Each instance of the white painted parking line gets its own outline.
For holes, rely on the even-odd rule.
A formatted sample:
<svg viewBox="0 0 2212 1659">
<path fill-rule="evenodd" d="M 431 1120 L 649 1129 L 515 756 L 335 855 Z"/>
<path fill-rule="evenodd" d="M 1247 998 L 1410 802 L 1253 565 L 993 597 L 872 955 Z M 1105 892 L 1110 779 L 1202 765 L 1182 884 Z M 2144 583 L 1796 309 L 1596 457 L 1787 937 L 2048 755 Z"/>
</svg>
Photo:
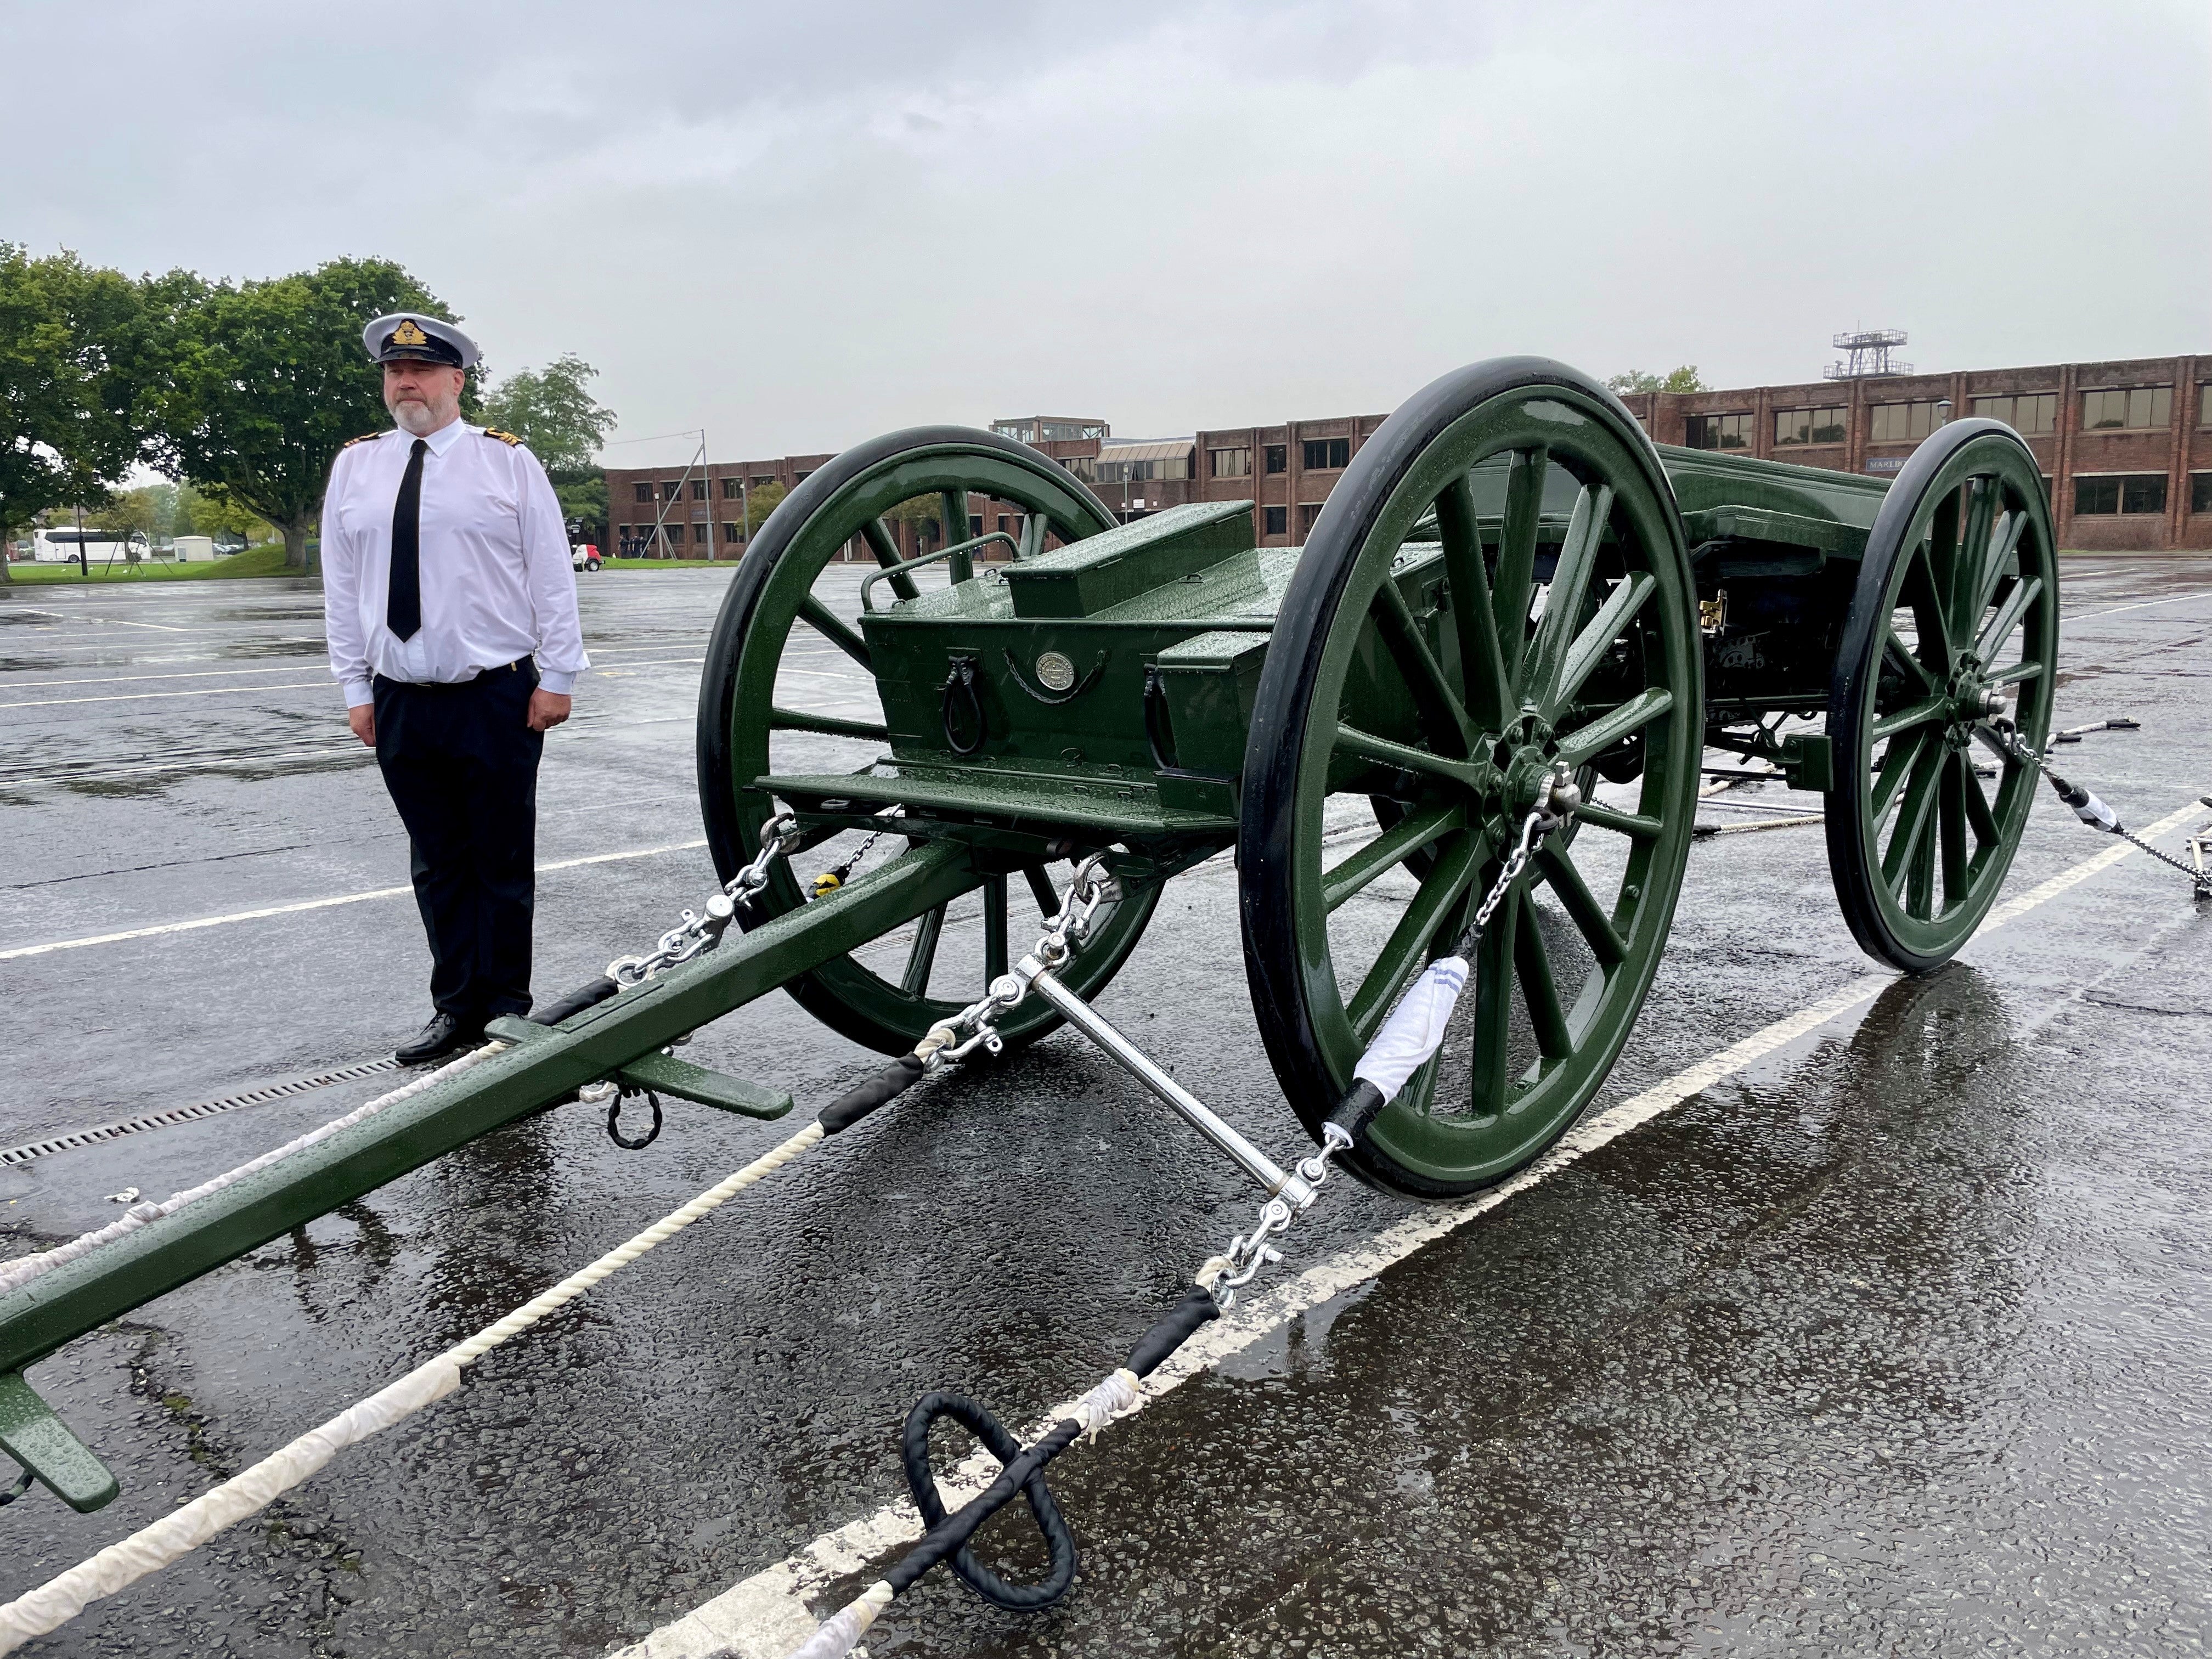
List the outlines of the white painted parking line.
<svg viewBox="0 0 2212 1659">
<path fill-rule="evenodd" d="M 2157 600 L 2136 603 L 2073 616 L 2062 616 L 2061 627 L 2069 623 L 2084 621 L 2144 608 L 2152 608 L 2205 598 L 2203 593 L 2193 593 Z"/>
<path fill-rule="evenodd" d="M 0 702 L 0 709 L 32 708 L 227 695 L 307 689 L 336 690 L 334 683 L 326 676 L 315 680 L 267 685 L 237 685 L 131 694 L 106 694 L 93 696 Z"/>
<path fill-rule="evenodd" d="M 1143 1383 L 1137 1411 L 1250 1346 L 1295 1317 L 1365 1282 L 1583 1158 L 1875 999 L 1896 977 L 1876 973 L 1862 977 L 1662 1081 L 1579 1122 L 1553 1148 L 1518 1176 L 1470 1200 L 1419 1210 L 1201 1328 L 1176 1354 Z M 817 1621 L 807 1603 L 819 1591 L 921 1537 L 919 1515 L 902 1499 L 819 1536 L 785 1559 L 759 1571 L 617 1655 L 612 1659 L 781 1659 L 813 1632 Z M 1976 938 L 2026 914 L 2129 856 L 2136 849 L 2120 842 L 1992 910 Z M 981 1492 L 998 1471 L 997 1460 L 979 1450 L 938 1482 L 950 1512 Z M 2195 801 L 2140 833 L 2153 841 L 2207 815 L 2204 806 Z M 1030 1425 L 1019 1437 L 1030 1442 L 1067 1412 L 1061 1409 Z"/>
<path fill-rule="evenodd" d="M 175 633 L 211 631 L 205 627 L 197 629 L 168 625 L 132 622 L 77 612 L 65 612 L 25 605 L 13 608 L 33 614 L 44 615 L 70 622 L 91 622 L 118 626 Z"/>
<path fill-rule="evenodd" d="M 378 889 L 96 935 L 0 950 L 1 961 L 192 931 L 412 894 L 412 885 Z M 608 853 L 536 865 L 538 873 L 645 858 L 705 848 L 704 839 L 682 842 Z"/>
</svg>

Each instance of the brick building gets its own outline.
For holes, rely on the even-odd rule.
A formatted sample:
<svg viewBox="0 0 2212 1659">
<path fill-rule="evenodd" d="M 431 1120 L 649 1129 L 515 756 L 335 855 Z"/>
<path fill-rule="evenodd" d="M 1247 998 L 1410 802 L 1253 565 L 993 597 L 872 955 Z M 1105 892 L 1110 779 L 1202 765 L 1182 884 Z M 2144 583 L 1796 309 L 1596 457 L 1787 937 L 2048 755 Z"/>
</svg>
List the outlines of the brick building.
<svg viewBox="0 0 2212 1659">
<path fill-rule="evenodd" d="M 2021 430 L 2043 468 L 2061 547 L 2081 551 L 2212 549 L 2212 356 L 2186 356 L 2008 369 L 1859 378 L 1696 393 L 1630 395 L 1623 400 L 1658 443 L 1717 449 L 1880 477 L 1897 472 L 1915 447 L 1945 419 L 1986 414 Z M 1343 467 L 1385 417 L 1363 415 L 1261 428 L 1200 430 L 1194 443 L 1197 500 L 1254 499 L 1261 545 L 1300 544 Z"/>
<path fill-rule="evenodd" d="M 2062 549 L 2095 551 L 2212 550 L 2212 356 L 2185 356 L 1933 374 L 1897 374 L 1682 394 L 1631 394 L 1623 400 L 1656 441 L 1878 476 L 1894 474 L 1920 441 L 1947 419 L 1986 414 L 2021 430 L 2042 467 Z M 992 429 L 1039 448 L 1085 481 L 1125 520 L 1190 501 L 1252 500 L 1260 545 L 1302 544 L 1337 478 L 1387 416 L 1374 414 L 1199 431 L 1192 439 L 1116 440 L 1104 420 L 1040 416 L 994 422 Z M 790 489 L 830 457 L 816 455 L 695 467 L 608 471 L 610 512 L 618 544 L 648 538 L 665 506 L 664 550 L 687 556 L 730 557 L 743 550 L 743 493 L 769 481 Z M 1018 508 L 972 497 L 967 535 L 1023 529 Z M 934 519 L 891 526 L 909 557 L 944 541 Z"/>
</svg>

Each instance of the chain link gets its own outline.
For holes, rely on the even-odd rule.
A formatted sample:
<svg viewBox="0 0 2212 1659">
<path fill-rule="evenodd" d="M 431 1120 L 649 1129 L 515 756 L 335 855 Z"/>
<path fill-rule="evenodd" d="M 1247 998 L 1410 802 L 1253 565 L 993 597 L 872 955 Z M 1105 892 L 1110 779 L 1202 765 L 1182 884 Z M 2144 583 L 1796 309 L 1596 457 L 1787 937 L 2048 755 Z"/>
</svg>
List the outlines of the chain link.
<svg viewBox="0 0 2212 1659">
<path fill-rule="evenodd" d="M 664 933 L 650 952 L 618 957 L 607 966 L 607 976 L 625 989 L 645 982 L 664 969 L 691 960 L 717 945 L 739 908 L 746 905 L 767 885 L 769 870 L 800 838 L 794 815 L 783 811 L 765 821 L 760 833 L 760 849 L 755 857 L 696 911 L 688 907 L 681 912 L 677 926 Z"/>
<path fill-rule="evenodd" d="M 2037 768 L 2083 822 L 2118 836 L 2153 858 L 2190 878 L 2197 897 L 2212 897 L 2212 878 L 2204 872 L 2165 853 L 2126 829 L 2098 797 L 2062 776 L 2043 757 L 2024 745 L 2012 720 L 2000 717 L 1977 722 L 1978 729 L 1988 730 L 1998 747 L 2012 758 Z M 2103 808 L 2110 821 L 2084 816 L 2070 796 L 2077 789 L 2087 801 Z"/>
</svg>

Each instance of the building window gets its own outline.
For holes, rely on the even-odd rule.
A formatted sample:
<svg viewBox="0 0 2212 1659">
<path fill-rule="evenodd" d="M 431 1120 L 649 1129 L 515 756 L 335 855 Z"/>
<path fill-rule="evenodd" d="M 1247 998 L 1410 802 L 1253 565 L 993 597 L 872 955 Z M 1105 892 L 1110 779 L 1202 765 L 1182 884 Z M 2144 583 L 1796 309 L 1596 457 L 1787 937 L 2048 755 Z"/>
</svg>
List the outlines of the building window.
<svg viewBox="0 0 2212 1659">
<path fill-rule="evenodd" d="M 743 480 L 735 477 L 725 477 L 721 480 L 723 499 L 740 499 L 743 494 Z"/>
<path fill-rule="evenodd" d="M 653 498 L 653 486 L 647 483 L 629 486 L 635 494 L 635 498 L 641 501 L 650 501 Z"/>
<path fill-rule="evenodd" d="M 2212 427 L 2212 384 L 2208 384 L 2200 387 L 2199 408 L 2197 423 L 2201 427 Z"/>
<path fill-rule="evenodd" d="M 2109 389 L 2082 393 L 2082 428 L 2086 430 L 2114 429 L 2153 429 L 2168 427 L 2172 422 L 2172 387 L 2168 386 Z"/>
<path fill-rule="evenodd" d="M 1343 468 L 1348 465 L 1350 454 L 1350 441 L 1348 438 L 1305 441 L 1303 446 L 1303 466 L 1307 471 Z"/>
<path fill-rule="evenodd" d="M 2046 435 L 2055 432 L 2057 393 L 2049 392 L 1972 398 L 1969 407 L 1974 416 L 2003 422 L 2024 435 Z"/>
<path fill-rule="evenodd" d="M 675 481 L 664 481 L 661 487 L 663 499 L 670 501 L 680 499 L 682 483 L 679 479 Z"/>
<path fill-rule="evenodd" d="M 1010 533 L 1010 516 L 1003 514 L 996 516 L 995 530 L 1000 533 Z M 980 532 L 980 520 L 978 525 Z"/>
<path fill-rule="evenodd" d="M 1086 482 L 1097 482 L 1096 457 L 1069 457 L 1061 459 L 1060 464 L 1075 477 Z"/>
<path fill-rule="evenodd" d="M 706 501 L 708 497 L 708 485 L 707 480 L 703 477 L 692 480 L 690 484 L 692 499 L 696 501 Z"/>
<path fill-rule="evenodd" d="M 1265 446 L 1265 470 L 1267 474 L 1281 474 L 1286 471 L 1286 445 L 1279 444 Z"/>
<path fill-rule="evenodd" d="M 2161 514 L 2166 509 L 2167 479 L 2163 474 L 2076 476 L 2075 510 L 2076 515 Z"/>
<path fill-rule="evenodd" d="M 683 526 L 673 525 L 664 525 L 662 528 L 663 539 L 668 547 L 672 550 L 680 543 L 683 538 Z"/>
<path fill-rule="evenodd" d="M 633 526 L 629 524 L 622 524 L 616 527 L 619 545 L 627 545 L 633 535 Z"/>
<path fill-rule="evenodd" d="M 1848 411 L 1846 406 L 1826 406 L 1819 408 L 1789 410 L 1777 411 L 1774 442 L 1778 447 L 1844 442 Z"/>
<path fill-rule="evenodd" d="M 1936 403 L 1931 399 L 1909 403 L 1879 404 L 1873 406 L 1870 441 L 1874 443 L 1916 442 L 1925 438 L 1942 423 L 1938 417 Z"/>
<path fill-rule="evenodd" d="M 2193 514 L 2212 513 L 2212 471 L 2191 473 L 2189 511 Z"/>
<path fill-rule="evenodd" d="M 969 520 L 969 538 L 979 538 L 984 533 L 982 515 L 978 514 L 970 514 Z"/>
<path fill-rule="evenodd" d="M 1691 416 L 1686 421 L 1685 447 L 1704 449 L 1748 449 L 1752 447 L 1753 412 L 1747 411 L 1715 415 Z"/>
<path fill-rule="evenodd" d="M 1265 534 L 1270 536 L 1281 536 L 1286 533 L 1287 508 L 1279 506 L 1269 506 L 1265 508 Z"/>
<path fill-rule="evenodd" d="M 764 488 L 774 484 L 778 481 L 775 474 L 752 475 L 750 481 L 751 488 Z"/>
<path fill-rule="evenodd" d="M 711 526 L 705 522 L 694 523 L 692 529 L 692 540 L 697 544 L 705 544 L 710 542 L 711 533 Z"/>
<path fill-rule="evenodd" d="M 2120 511 L 2124 514 L 2162 514 L 2166 508 L 2167 479 L 2164 475 L 2139 475 L 2123 478 Z"/>
<path fill-rule="evenodd" d="M 734 522 L 726 522 L 723 526 L 723 540 L 728 544 L 735 544 L 742 541 L 741 526 Z"/>
<path fill-rule="evenodd" d="M 1249 447 L 1231 447 L 1210 450 L 1211 475 L 1218 477 L 1249 477 L 1251 471 Z"/>
<path fill-rule="evenodd" d="M 1300 503 L 1298 509 L 1299 534 L 1303 537 L 1309 537 L 1322 509 L 1322 503 Z"/>
<path fill-rule="evenodd" d="M 811 476 L 811 469 L 806 470 L 794 471 L 793 477 L 794 488 L 798 483 L 802 483 Z"/>
</svg>

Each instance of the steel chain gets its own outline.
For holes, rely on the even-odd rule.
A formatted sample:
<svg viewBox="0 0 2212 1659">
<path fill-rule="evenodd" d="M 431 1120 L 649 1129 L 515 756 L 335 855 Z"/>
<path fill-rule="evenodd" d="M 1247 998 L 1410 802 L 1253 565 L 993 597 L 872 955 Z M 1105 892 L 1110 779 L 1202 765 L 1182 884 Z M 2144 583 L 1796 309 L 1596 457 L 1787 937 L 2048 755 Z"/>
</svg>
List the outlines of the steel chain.
<svg viewBox="0 0 2212 1659">
<path fill-rule="evenodd" d="M 1107 869 L 1104 852 L 1091 854 L 1079 865 L 1060 909 L 1047 923 L 1031 954 L 1048 971 L 1057 971 L 1068 963 L 1086 939 L 1098 911 L 1119 896 L 1118 885 Z M 1003 1050 L 1004 1042 L 995 1028 L 998 1018 L 1025 999 L 1030 988 L 1011 973 L 999 976 L 984 997 L 945 1023 L 953 1038 L 926 1052 L 923 1066 L 929 1071 L 958 1064 L 980 1048 L 994 1056 Z"/>
<path fill-rule="evenodd" d="M 1978 726 L 1990 732 L 1999 748 L 2011 757 L 2034 767 L 2062 792 L 2072 786 L 2040 755 L 2027 747 L 2011 720 L 2002 717 L 1978 721 Z M 2161 851 L 2125 828 L 2115 816 L 2108 831 L 2164 864 L 2189 877 L 2197 897 L 2212 897 L 2212 882 L 2203 871 Z M 2091 792 L 2089 799 L 2098 799 Z"/>
<path fill-rule="evenodd" d="M 707 898 L 702 910 L 683 909 L 677 925 L 661 935 L 651 952 L 617 957 L 607 966 L 607 976 L 625 990 L 645 982 L 664 969 L 691 960 L 716 945 L 740 908 L 750 903 L 766 885 L 775 861 L 785 856 L 801 836 L 794 816 L 781 811 L 766 821 L 760 830 L 760 851 L 720 890 Z"/>
</svg>

